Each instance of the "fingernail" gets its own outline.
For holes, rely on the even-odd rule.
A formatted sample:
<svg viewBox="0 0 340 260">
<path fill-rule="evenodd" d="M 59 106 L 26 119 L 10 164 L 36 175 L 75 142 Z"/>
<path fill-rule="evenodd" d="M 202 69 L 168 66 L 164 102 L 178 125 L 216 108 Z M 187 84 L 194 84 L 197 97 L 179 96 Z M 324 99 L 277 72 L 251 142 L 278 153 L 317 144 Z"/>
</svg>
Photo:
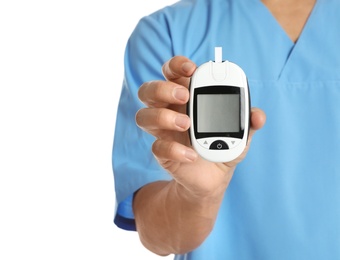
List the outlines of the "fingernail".
<svg viewBox="0 0 340 260">
<path fill-rule="evenodd" d="M 190 123 L 188 117 L 183 115 L 184 116 L 180 115 L 178 116 L 177 116 L 175 120 L 175 124 L 179 127 L 183 129 L 187 129 L 188 128 Z"/>
<path fill-rule="evenodd" d="M 194 161 L 197 159 L 197 153 L 194 151 L 190 149 L 187 149 L 185 152 L 185 156 L 188 160 L 193 162 Z"/>
<path fill-rule="evenodd" d="M 194 64 L 190 62 L 185 62 L 184 64 L 183 62 L 182 69 L 183 71 L 187 73 L 192 71 L 192 70 L 194 66 Z"/>
<path fill-rule="evenodd" d="M 187 101 L 188 97 L 188 91 L 185 89 L 180 88 L 176 88 L 176 90 L 175 88 L 173 94 L 175 98 L 181 101 Z"/>
</svg>

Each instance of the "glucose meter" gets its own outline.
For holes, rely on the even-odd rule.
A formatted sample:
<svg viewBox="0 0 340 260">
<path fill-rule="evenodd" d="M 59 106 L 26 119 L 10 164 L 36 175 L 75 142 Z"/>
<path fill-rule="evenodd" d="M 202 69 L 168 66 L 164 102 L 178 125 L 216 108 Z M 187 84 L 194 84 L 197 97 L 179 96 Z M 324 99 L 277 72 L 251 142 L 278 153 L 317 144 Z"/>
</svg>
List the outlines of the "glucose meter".
<svg viewBox="0 0 340 260">
<path fill-rule="evenodd" d="M 191 143 L 193 147 L 199 155 L 207 160 L 214 162 L 228 162 L 237 158 L 244 150 L 247 144 L 250 122 L 250 96 L 247 78 L 243 70 L 235 63 L 228 61 L 222 61 L 222 47 L 215 47 L 215 61 L 210 61 L 203 64 L 198 67 L 191 78 L 190 83 L 190 97 L 187 112 L 191 120 L 191 126 L 189 130 Z"/>
</svg>

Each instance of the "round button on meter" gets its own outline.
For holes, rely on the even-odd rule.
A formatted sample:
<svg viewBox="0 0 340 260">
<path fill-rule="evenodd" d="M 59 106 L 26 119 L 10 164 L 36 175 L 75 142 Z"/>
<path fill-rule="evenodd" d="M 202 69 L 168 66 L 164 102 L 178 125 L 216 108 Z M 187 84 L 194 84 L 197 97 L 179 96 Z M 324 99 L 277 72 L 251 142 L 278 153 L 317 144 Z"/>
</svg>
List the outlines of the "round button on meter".
<svg viewBox="0 0 340 260">
<path fill-rule="evenodd" d="M 229 149 L 228 144 L 221 140 L 216 140 L 218 141 L 214 141 L 210 146 L 209 149 L 214 150 L 222 150 Z"/>
</svg>

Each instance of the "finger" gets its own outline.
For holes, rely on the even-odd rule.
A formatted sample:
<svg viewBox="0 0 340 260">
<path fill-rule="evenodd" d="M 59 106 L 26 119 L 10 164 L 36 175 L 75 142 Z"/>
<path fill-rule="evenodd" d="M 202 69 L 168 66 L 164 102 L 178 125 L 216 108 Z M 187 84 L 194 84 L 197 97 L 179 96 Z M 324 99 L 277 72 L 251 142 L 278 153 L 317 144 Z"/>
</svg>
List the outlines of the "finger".
<svg viewBox="0 0 340 260">
<path fill-rule="evenodd" d="M 139 99 L 148 107 L 166 107 L 170 104 L 184 104 L 188 101 L 189 97 L 189 93 L 188 89 L 182 86 L 175 83 L 163 81 L 150 81 L 152 82 L 147 82 L 143 84 L 139 89 L 138 94 Z"/>
<path fill-rule="evenodd" d="M 251 128 L 255 129 L 253 130 L 258 130 L 262 128 L 264 125 L 266 121 L 266 115 L 263 110 L 262 110 L 258 108 L 252 108 L 251 111 Z"/>
<path fill-rule="evenodd" d="M 187 162 L 192 162 L 196 160 L 198 156 L 196 152 L 192 149 L 186 146 L 176 142 L 170 141 L 161 140 L 157 140 L 153 143 L 152 150 L 152 151 L 157 160 L 161 162 L 164 165 L 166 161 Z"/>
<path fill-rule="evenodd" d="M 252 108 L 251 111 L 251 126 L 250 128 L 249 139 L 251 139 L 255 132 L 263 127 L 266 121 L 266 115 L 263 110 L 262 110 L 258 108 Z"/>
<path fill-rule="evenodd" d="M 176 112 L 172 110 L 163 108 L 144 108 L 139 110 L 136 114 L 136 122 L 138 126 L 148 132 L 151 132 L 157 130 L 173 130 L 182 132 L 187 130 L 190 126 L 190 120 L 188 116 L 184 114 Z"/>
<path fill-rule="evenodd" d="M 164 64 L 162 68 L 162 71 L 165 78 L 169 81 L 175 82 L 179 84 L 187 87 L 189 84 L 190 78 L 194 72 L 196 68 L 196 66 L 192 61 L 187 58 L 183 56 L 175 56 Z"/>
</svg>

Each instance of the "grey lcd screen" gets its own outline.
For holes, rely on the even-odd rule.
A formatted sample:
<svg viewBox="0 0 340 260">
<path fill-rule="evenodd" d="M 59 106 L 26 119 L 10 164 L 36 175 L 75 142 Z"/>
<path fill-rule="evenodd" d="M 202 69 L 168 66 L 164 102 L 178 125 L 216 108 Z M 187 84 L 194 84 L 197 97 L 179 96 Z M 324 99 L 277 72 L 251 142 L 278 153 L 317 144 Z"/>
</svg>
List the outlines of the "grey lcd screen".
<svg viewBox="0 0 340 260">
<path fill-rule="evenodd" d="M 240 94 L 197 94 L 197 133 L 234 133 L 240 131 Z"/>
</svg>

